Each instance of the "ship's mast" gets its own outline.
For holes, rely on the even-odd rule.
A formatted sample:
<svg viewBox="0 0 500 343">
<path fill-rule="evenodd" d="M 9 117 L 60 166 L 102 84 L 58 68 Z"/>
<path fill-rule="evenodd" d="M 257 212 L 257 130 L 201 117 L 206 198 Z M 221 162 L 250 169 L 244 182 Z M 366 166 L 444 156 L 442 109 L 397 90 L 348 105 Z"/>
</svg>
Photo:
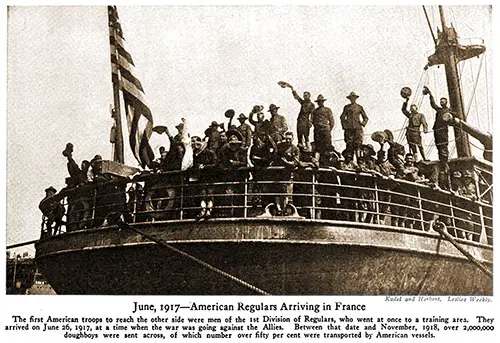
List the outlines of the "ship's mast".
<svg viewBox="0 0 500 343">
<path fill-rule="evenodd" d="M 435 50 L 442 50 L 441 53 L 443 57 L 447 82 L 450 103 L 450 107 L 454 113 L 454 116 L 460 120 L 466 121 L 464 110 L 463 100 L 458 71 L 457 66 L 459 59 L 457 58 L 458 36 L 454 28 L 446 26 L 443 7 L 439 6 L 442 28 L 441 39 L 438 39 L 438 45 Z M 455 126 L 454 131 L 457 153 L 458 157 L 466 157 L 471 156 L 471 152 L 468 135 L 464 132 L 460 126 Z"/>
<path fill-rule="evenodd" d="M 450 107 L 455 118 L 462 122 L 466 123 L 466 117 L 464 109 L 462 93 L 457 66 L 458 62 L 478 56 L 485 52 L 486 48 L 482 44 L 477 44 L 465 46 L 459 44 L 458 39 L 458 35 L 453 26 L 447 27 L 445 19 L 443 7 L 439 6 L 440 15 L 442 27 L 442 31 L 438 31 L 438 39 L 433 38 L 435 42 L 435 53 L 428 57 L 428 66 L 444 64 L 450 103 Z M 458 158 L 471 156 L 471 152 L 468 134 L 462 130 L 462 125 L 456 125 L 454 128 L 455 139 Z"/>
</svg>

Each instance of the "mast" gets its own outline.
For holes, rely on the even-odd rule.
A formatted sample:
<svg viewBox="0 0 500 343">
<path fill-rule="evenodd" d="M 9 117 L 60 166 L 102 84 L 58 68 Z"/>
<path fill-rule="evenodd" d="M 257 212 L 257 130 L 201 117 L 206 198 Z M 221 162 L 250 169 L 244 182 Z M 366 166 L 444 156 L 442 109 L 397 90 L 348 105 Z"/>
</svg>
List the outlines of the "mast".
<svg viewBox="0 0 500 343">
<path fill-rule="evenodd" d="M 439 6 L 442 28 L 442 35 L 441 40 L 438 41 L 444 51 L 444 62 L 450 103 L 450 107 L 454 113 L 456 118 L 460 120 L 466 121 L 463 102 L 462 92 L 460 84 L 457 66 L 458 61 L 457 59 L 456 52 L 458 44 L 458 36 L 454 28 L 446 26 L 443 7 Z M 466 157 L 471 156 L 471 153 L 468 135 L 462 130 L 460 126 L 455 126 L 454 131 L 457 153 L 458 157 Z M 435 50 L 440 48 L 439 46 Z"/>
<path fill-rule="evenodd" d="M 483 54 L 486 48 L 482 45 L 475 45 L 463 46 L 458 43 L 458 35 L 453 26 L 447 28 L 445 19 L 443 7 L 439 5 L 440 16 L 442 28 L 442 32 L 438 31 L 438 38 L 436 44 L 436 50 L 434 54 L 428 57 L 428 66 L 444 64 L 450 104 L 454 117 L 461 121 L 466 122 L 466 117 L 464 109 L 462 93 L 457 66 L 458 62 Z M 455 139 L 458 158 L 471 156 L 469 140 L 467 133 L 463 131 L 461 126 L 457 124 L 454 128 Z"/>
</svg>

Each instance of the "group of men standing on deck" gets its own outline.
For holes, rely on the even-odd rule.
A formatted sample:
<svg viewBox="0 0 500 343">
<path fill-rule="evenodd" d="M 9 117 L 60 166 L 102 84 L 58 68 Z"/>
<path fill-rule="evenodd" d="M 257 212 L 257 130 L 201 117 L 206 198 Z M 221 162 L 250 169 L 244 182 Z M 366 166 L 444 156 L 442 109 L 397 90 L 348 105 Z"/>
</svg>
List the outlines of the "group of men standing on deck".
<svg viewBox="0 0 500 343">
<path fill-rule="evenodd" d="M 309 146 L 310 127 L 314 127 L 314 140 L 316 147 L 316 151 L 321 152 L 331 146 L 331 132 L 334 126 L 334 121 L 332 112 L 329 108 L 324 106 L 325 98 L 320 94 L 316 100 L 318 107 L 316 108 L 312 101 L 310 92 L 305 91 L 302 99 L 291 86 L 293 96 L 302 105 L 297 120 L 297 136 L 299 145 Z M 347 96 L 351 103 L 344 106 L 340 119 L 344 135 L 346 150 L 342 155 L 351 160 L 355 157 L 357 161 L 361 158 L 363 143 L 363 131 L 369 119 L 363 107 L 355 101 L 360 97 L 353 91 Z M 425 116 L 418 112 L 418 106 L 413 103 L 408 111 L 409 94 L 402 105 L 402 112 L 408 119 L 408 124 L 406 128 L 406 136 L 410 151 L 416 160 L 419 152 L 422 159 L 427 160 L 422 143 L 421 130 L 425 133 L 429 132 Z M 436 103 L 432 94 L 428 88 L 424 87 L 424 95 L 429 95 L 431 107 L 436 110 L 436 119 L 433 127 L 436 145 L 440 162 L 446 163 L 448 159 L 448 126 L 444 119 L 444 114 L 451 112 L 446 98 L 441 98 L 439 107 Z"/>
<path fill-rule="evenodd" d="M 289 130 L 287 119 L 277 111 L 281 108 L 272 103 L 269 107 L 270 118 L 266 120 L 263 106 L 254 106 L 248 118 L 243 112 L 236 117 L 240 124 L 235 126 L 232 121 L 235 116 L 234 110 L 226 110 L 226 117 L 230 118 L 227 132 L 222 125 L 213 121 L 205 131 L 205 137 L 194 136 L 190 138 L 193 165 L 204 165 L 208 163 L 199 163 L 200 159 L 214 159 L 208 164 L 222 167 L 247 165 L 244 156 L 250 157 L 250 164 L 259 166 L 278 165 L 294 166 L 319 164 L 335 155 L 337 159 L 343 158 L 346 164 L 363 161 L 363 155 L 366 150 L 363 143 L 364 129 L 369 119 L 363 107 L 357 103 L 358 96 L 354 91 L 345 97 L 351 102 L 344 106 L 340 118 L 340 123 L 344 132 L 345 150 L 341 153 L 337 152 L 332 142 L 332 131 L 335 125 L 335 121 L 332 110 L 325 106 L 326 98 L 320 93 L 313 102 L 310 92 L 304 91 L 302 98 L 291 85 L 280 81 L 280 86 L 291 88 L 293 97 L 301 104 L 296 127 L 298 146 L 293 145 L 293 133 Z M 422 131 L 428 134 L 429 130 L 425 116 L 419 112 L 416 105 L 412 104 L 408 110 L 409 97 L 402 94 L 405 99 L 401 111 L 407 118 L 406 136 L 410 152 L 417 162 L 419 153 L 422 160 L 427 160 L 422 142 Z M 435 102 L 433 95 L 428 88 L 424 87 L 424 95 L 429 95 L 431 107 L 436 110 L 436 117 L 433 129 L 439 160 L 445 167 L 448 159 L 448 126 L 443 117 L 450 112 L 446 98 L 441 98 L 439 107 Z M 183 135 L 185 120 L 176 127 L 179 131 L 176 137 L 169 136 L 170 142 L 170 151 L 160 148 L 161 156 L 153 167 L 160 170 L 175 170 L 184 169 L 181 162 L 188 151 L 184 140 L 179 137 Z M 388 158 L 391 159 L 391 151 L 397 152 L 399 147 L 404 157 L 404 147 L 394 141 L 392 133 L 384 139 L 391 147 L 388 152 Z M 310 141 L 311 128 L 313 132 L 313 142 Z M 243 149 L 250 153 L 242 153 Z"/>
</svg>

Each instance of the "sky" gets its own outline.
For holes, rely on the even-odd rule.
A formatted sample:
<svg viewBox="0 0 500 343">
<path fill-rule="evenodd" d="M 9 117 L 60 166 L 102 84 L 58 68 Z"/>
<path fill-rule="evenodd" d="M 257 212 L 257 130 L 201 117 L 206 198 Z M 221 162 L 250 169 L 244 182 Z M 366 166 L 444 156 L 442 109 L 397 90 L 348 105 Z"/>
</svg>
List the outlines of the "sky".
<svg viewBox="0 0 500 343">
<path fill-rule="evenodd" d="M 370 138 L 371 132 L 390 128 L 398 138 L 406 120 L 400 109 L 402 104 L 400 89 L 405 86 L 412 88 L 415 101 L 431 126 L 435 117 L 426 97 L 422 103 L 421 88 L 423 79 L 437 97 L 448 97 L 443 67 L 423 71 L 428 56 L 433 53 L 434 44 L 421 6 L 286 6 L 118 6 L 122 27 L 156 125 L 166 125 L 173 131 L 182 118 L 186 118 L 192 135 L 201 135 L 212 120 L 227 122 L 224 113 L 228 108 L 247 115 L 254 105 L 263 105 L 267 109 L 272 102 L 280 107 L 279 113 L 287 117 L 290 130 L 295 131 L 295 122 L 300 106 L 289 90 L 278 86 L 277 81 L 287 81 L 299 92 L 310 91 L 314 100 L 321 93 L 327 100 L 324 105 L 332 109 L 336 123 L 333 133 L 334 144 L 341 150 L 344 146 L 339 116 L 350 92 L 355 91 L 369 118 L 365 131 L 365 143 L 375 144 Z M 7 27 L 7 245 L 39 238 L 41 217 L 37 204 L 44 196 L 44 189 L 50 186 L 61 189 L 67 176 L 66 160 L 61 153 L 69 141 L 75 146 L 74 158 L 79 163 L 100 153 L 104 159 L 111 159 L 112 151 L 109 136 L 112 121 L 109 109 L 113 101 L 112 92 L 106 6 L 59 6 L 15 6 L 9 8 Z M 485 57 L 460 66 L 465 108 L 470 108 L 468 122 L 484 131 L 492 131 L 492 100 L 491 7 L 481 6 L 445 6 L 447 24 L 453 23 L 463 42 L 484 40 L 487 50 Z M 440 25 L 437 7 L 426 6 L 434 31 Z M 150 142 L 157 153 L 160 145 L 168 146 L 167 137 L 154 134 Z M 133 166 L 137 164 L 126 147 L 126 163 Z M 424 144 L 432 145 L 432 133 L 424 136 Z M 470 101 L 477 77 L 476 100 Z M 435 148 L 429 157 L 436 159 Z"/>
</svg>

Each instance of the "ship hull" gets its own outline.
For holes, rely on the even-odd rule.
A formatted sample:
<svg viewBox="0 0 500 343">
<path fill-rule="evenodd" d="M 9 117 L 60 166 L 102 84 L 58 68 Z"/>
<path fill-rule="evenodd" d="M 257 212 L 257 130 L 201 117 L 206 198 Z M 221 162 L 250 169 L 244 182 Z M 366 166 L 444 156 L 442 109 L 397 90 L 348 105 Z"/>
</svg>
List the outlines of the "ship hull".
<svg viewBox="0 0 500 343">
<path fill-rule="evenodd" d="M 136 226 L 141 230 L 231 275 L 271 294 L 302 295 L 492 295 L 492 280 L 462 255 L 448 242 L 441 239 L 436 233 L 354 223 L 323 223 L 315 221 L 259 220 L 235 220 L 203 223 L 158 223 Z M 161 245 L 154 243 L 132 231 L 113 228 L 104 228 L 70 233 L 39 242 L 37 246 L 37 261 L 55 291 L 60 294 L 190 294 L 195 295 L 256 294 L 254 290 Z M 476 243 L 462 242 L 462 246 L 483 263 L 491 268 L 492 248 Z"/>
</svg>

